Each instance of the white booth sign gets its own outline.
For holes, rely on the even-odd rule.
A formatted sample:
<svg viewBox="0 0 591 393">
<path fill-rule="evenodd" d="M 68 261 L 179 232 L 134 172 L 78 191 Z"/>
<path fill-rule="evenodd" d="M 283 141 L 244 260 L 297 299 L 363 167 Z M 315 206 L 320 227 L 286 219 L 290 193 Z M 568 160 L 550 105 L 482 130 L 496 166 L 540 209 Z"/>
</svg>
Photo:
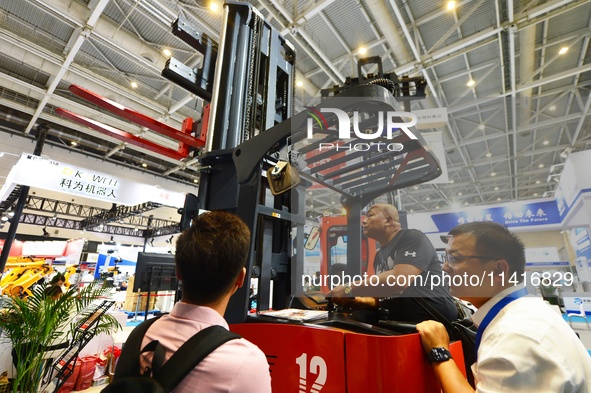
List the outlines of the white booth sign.
<svg viewBox="0 0 591 393">
<path fill-rule="evenodd" d="M 35 187 L 58 192 L 81 196 L 93 199 L 131 206 L 147 202 L 154 202 L 173 207 L 183 207 L 185 196 L 181 193 L 164 190 L 156 186 L 143 184 L 96 171 L 29 154 L 25 152 L 10 172 L 3 187 L 0 191 L 0 201 L 5 199 L 17 184 Z"/>
</svg>

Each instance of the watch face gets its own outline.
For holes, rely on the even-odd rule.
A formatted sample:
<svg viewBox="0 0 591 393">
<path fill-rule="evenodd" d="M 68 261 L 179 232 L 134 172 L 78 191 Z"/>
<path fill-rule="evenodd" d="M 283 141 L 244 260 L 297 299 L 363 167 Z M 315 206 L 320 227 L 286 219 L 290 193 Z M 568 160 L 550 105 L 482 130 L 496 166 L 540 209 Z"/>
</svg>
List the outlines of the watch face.
<svg viewBox="0 0 591 393">
<path fill-rule="evenodd" d="M 446 349 L 442 347 L 438 347 L 440 348 L 432 348 L 430 352 L 429 353 L 429 357 L 432 362 L 440 362 L 445 361 L 451 359 L 451 353 Z"/>
</svg>

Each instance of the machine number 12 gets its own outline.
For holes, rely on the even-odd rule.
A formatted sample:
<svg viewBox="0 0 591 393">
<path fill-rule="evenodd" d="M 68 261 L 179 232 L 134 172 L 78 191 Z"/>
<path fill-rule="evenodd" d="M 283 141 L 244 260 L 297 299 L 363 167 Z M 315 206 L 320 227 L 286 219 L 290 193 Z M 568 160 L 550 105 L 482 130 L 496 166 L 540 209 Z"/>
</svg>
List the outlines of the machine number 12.
<svg viewBox="0 0 591 393">
<path fill-rule="evenodd" d="M 326 382 L 327 378 L 327 368 L 326 363 L 322 357 L 318 356 L 313 356 L 311 359 L 308 368 L 307 360 L 308 356 L 305 352 L 295 360 L 299 367 L 299 393 L 307 393 L 307 379 L 308 371 L 317 376 L 315 381 L 311 388 L 310 393 L 319 393 Z"/>
</svg>

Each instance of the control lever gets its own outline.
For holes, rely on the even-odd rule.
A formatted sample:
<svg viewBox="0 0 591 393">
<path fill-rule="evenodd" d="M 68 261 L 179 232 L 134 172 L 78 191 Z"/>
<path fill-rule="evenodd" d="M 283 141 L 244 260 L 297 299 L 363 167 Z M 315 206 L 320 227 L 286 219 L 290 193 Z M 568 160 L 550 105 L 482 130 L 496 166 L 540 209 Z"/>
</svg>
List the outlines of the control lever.
<svg viewBox="0 0 591 393">
<path fill-rule="evenodd" d="M 326 298 L 327 300 L 326 310 L 330 313 L 337 311 L 337 306 L 333 303 L 332 298 Z"/>
</svg>

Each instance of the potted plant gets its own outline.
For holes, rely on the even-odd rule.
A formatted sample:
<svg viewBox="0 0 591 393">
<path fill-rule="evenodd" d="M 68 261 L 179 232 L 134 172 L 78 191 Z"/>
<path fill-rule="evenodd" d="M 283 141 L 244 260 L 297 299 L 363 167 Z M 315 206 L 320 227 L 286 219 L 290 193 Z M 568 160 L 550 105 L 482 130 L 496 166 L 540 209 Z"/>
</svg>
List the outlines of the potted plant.
<svg viewBox="0 0 591 393">
<path fill-rule="evenodd" d="M 43 375 L 44 360 L 41 355 L 46 350 L 57 343 L 67 341 L 71 336 L 74 328 L 76 315 L 83 316 L 82 311 L 91 303 L 109 290 L 97 284 L 93 284 L 81 289 L 71 288 L 60 297 L 56 299 L 46 296 L 44 288 L 40 286 L 34 289 L 31 296 L 26 298 L 12 297 L 4 297 L 3 308 L 0 312 L 0 330 L 12 341 L 12 354 L 16 370 L 12 388 L 12 392 L 33 393 L 38 391 Z M 120 326 L 116 319 L 109 315 L 104 315 L 95 333 L 108 332 Z"/>
</svg>

